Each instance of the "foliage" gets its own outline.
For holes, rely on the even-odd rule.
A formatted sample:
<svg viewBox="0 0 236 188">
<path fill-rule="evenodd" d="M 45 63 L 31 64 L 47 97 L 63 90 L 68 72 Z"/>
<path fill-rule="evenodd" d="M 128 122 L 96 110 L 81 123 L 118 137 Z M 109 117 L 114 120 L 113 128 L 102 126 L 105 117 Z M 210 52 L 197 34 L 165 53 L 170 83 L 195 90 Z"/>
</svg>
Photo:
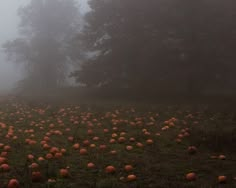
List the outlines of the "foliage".
<svg viewBox="0 0 236 188">
<path fill-rule="evenodd" d="M 4 45 L 6 53 L 8 53 L 9 57 L 19 63 L 23 63 L 27 74 L 27 77 L 22 81 L 22 85 L 35 88 L 45 88 L 56 87 L 62 84 L 65 78 L 67 63 L 69 62 L 67 49 L 68 43 L 73 38 L 74 34 L 78 32 L 80 20 L 78 8 L 74 0 L 31 0 L 29 4 L 24 7 L 19 9 L 19 15 L 21 19 L 21 23 L 19 29 L 21 36 L 15 40 L 9 41 Z"/>
<path fill-rule="evenodd" d="M 142 90 L 148 89 L 155 90 L 155 88 L 172 88 L 172 91 L 178 91 L 191 93 L 197 93 L 211 89 L 234 89 L 231 81 L 235 72 L 235 54 L 232 50 L 235 48 L 234 37 L 236 26 L 232 19 L 236 8 L 234 1 L 227 2 L 200 0 L 202 1 L 174 0 L 152 0 L 148 1 L 136 0 L 129 0 L 125 1 L 115 0 L 100 1 L 94 0 L 90 0 L 89 3 L 92 11 L 88 12 L 85 18 L 86 24 L 82 33 L 78 37 L 78 41 L 83 43 L 84 51 L 96 52 L 96 55 L 84 62 L 80 70 L 74 72 L 73 76 L 75 76 L 78 82 L 86 84 L 89 86 L 96 86 L 100 85 L 119 88 L 139 88 Z"/>
</svg>

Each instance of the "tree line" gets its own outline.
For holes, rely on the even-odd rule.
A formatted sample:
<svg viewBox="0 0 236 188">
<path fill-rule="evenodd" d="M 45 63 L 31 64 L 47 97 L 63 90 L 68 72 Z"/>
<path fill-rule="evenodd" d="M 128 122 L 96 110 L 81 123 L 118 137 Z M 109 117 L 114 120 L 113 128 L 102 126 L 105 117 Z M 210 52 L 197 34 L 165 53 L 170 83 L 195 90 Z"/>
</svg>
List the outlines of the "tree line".
<svg viewBox="0 0 236 188">
<path fill-rule="evenodd" d="M 19 27 L 20 37 L 5 43 L 4 48 L 10 59 L 25 66 L 26 77 L 19 83 L 22 88 L 56 88 L 65 84 L 66 77 L 73 77 L 79 83 L 88 88 L 100 88 L 127 90 L 133 90 L 137 92 L 147 91 L 152 92 L 163 92 L 193 94 L 199 94 L 209 91 L 232 91 L 236 89 L 234 82 L 236 70 L 235 62 L 236 58 L 236 23 L 234 19 L 236 12 L 236 2 L 232 0 L 226 1 L 214 0 L 150 0 L 146 1 L 140 0 L 88 0 L 90 9 L 84 16 L 80 11 L 78 2 L 74 0 L 31 0 L 27 6 L 19 9 L 19 14 L 21 21 Z M 73 66 L 74 70 L 70 71 L 68 66 Z"/>
</svg>

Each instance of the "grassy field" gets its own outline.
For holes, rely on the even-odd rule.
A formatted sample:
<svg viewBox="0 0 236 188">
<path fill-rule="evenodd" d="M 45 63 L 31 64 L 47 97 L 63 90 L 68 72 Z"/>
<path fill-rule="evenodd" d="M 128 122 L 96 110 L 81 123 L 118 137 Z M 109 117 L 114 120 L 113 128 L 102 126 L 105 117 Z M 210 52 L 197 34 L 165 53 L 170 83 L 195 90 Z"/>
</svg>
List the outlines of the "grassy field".
<svg viewBox="0 0 236 188">
<path fill-rule="evenodd" d="M 38 103 L 28 102 L 14 98 L 2 98 L 0 104 L 0 187 L 11 187 L 12 179 L 15 179 L 15 187 L 30 188 L 76 188 L 80 187 L 89 188 L 173 188 L 228 187 L 236 187 L 236 114 L 233 110 L 212 109 L 207 105 L 163 105 L 108 104 L 87 104 L 83 102 L 79 104 Z M 192 172 L 196 174 L 193 180 L 186 179 L 186 175 Z M 217 176 L 226 176 L 226 181 L 220 183 Z"/>
</svg>

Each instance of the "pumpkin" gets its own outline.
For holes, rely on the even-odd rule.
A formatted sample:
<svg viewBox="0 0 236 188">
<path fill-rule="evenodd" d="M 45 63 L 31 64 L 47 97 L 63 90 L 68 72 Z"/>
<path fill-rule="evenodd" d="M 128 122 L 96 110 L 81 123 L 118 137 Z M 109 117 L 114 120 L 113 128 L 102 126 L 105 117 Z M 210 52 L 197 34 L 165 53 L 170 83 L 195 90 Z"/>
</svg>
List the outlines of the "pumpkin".
<svg viewBox="0 0 236 188">
<path fill-rule="evenodd" d="M 191 154 L 195 154 L 197 152 L 197 148 L 194 146 L 189 146 L 188 149 L 188 153 Z"/>
<path fill-rule="evenodd" d="M 226 156 L 224 155 L 219 155 L 219 157 L 218 158 L 222 160 L 225 160 L 226 158 Z"/>
<path fill-rule="evenodd" d="M 186 173 L 186 178 L 188 181 L 192 181 L 196 180 L 196 174 L 192 172 L 191 172 L 187 174 Z"/>
<path fill-rule="evenodd" d="M 133 181 L 137 179 L 136 175 L 132 174 L 131 174 L 127 176 L 127 181 Z"/>
<path fill-rule="evenodd" d="M 42 176 L 41 172 L 37 171 L 33 171 L 35 172 L 32 172 L 32 174 L 31 178 L 33 182 L 38 182 L 42 181 Z"/>
<path fill-rule="evenodd" d="M 1 165 L 0 168 L 2 171 L 7 172 L 10 170 L 10 166 L 7 164 L 5 163 Z"/>
<path fill-rule="evenodd" d="M 125 171 L 128 171 L 126 172 L 133 170 L 133 169 L 132 165 L 125 165 L 125 168 L 124 166 Z"/>
<path fill-rule="evenodd" d="M 111 166 L 107 166 L 105 169 L 105 172 L 108 173 L 114 173 L 116 171 L 115 167 L 110 165 Z"/>
<path fill-rule="evenodd" d="M 131 150 L 133 149 L 133 146 L 128 145 L 127 147 L 126 145 L 126 150 L 130 151 Z"/>
<path fill-rule="evenodd" d="M 95 168 L 95 164 L 91 162 L 87 164 L 87 167 L 90 168 Z"/>
<path fill-rule="evenodd" d="M 60 169 L 59 173 L 61 177 L 65 178 L 69 176 L 69 172 L 68 169 Z"/>
<path fill-rule="evenodd" d="M 79 143 L 75 143 L 73 146 L 73 149 L 79 149 L 80 145 Z"/>
<path fill-rule="evenodd" d="M 20 186 L 19 181 L 16 179 L 11 179 L 8 183 L 7 188 L 19 188 Z"/>
<path fill-rule="evenodd" d="M 153 144 L 154 143 L 152 139 L 148 139 L 147 141 L 146 139 L 146 143 L 149 145 Z"/>
<path fill-rule="evenodd" d="M 87 154 L 87 150 L 85 148 L 81 148 L 83 149 L 80 149 L 79 153 L 82 155 L 86 155 Z"/>
<path fill-rule="evenodd" d="M 221 183 L 226 183 L 227 178 L 225 177 L 227 176 L 221 175 L 219 176 L 218 177 L 218 182 Z"/>
</svg>

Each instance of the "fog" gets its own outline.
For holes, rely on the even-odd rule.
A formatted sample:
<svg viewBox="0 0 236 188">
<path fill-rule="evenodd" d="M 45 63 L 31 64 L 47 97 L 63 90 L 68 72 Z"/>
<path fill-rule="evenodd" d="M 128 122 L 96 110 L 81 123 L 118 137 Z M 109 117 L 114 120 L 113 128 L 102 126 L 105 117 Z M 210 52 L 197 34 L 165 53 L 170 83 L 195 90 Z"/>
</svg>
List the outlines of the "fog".
<svg viewBox="0 0 236 188">
<path fill-rule="evenodd" d="M 16 88 L 26 92 L 35 90 L 44 91 L 51 89 L 56 90 L 60 88 L 65 91 L 69 89 L 74 89 L 80 93 L 91 94 L 97 96 L 116 96 L 131 97 L 137 93 L 145 91 L 145 95 L 152 95 L 155 99 L 155 95 L 170 96 L 184 96 L 229 95 L 233 96 L 236 92 L 235 79 L 235 73 L 236 67 L 234 62 L 236 58 L 233 50 L 236 46 L 234 40 L 235 24 L 231 18 L 235 11 L 231 4 L 204 0 L 200 2 L 190 3 L 186 1 L 167 0 L 164 4 L 162 0 L 148 2 L 131 0 L 127 1 L 110 0 L 106 1 L 84 0 L 10 0 L 0 2 L 0 10 L 1 14 L 0 21 L 1 28 L 0 39 L 1 50 L 0 55 L 0 91 L 7 91 Z"/>
<path fill-rule="evenodd" d="M 0 174 L 0 188 L 116 188 L 144 188 L 167 187 L 171 188 L 188 187 L 236 187 L 236 52 L 236 0 L 57 0 L 0 0 Z"/>
<path fill-rule="evenodd" d="M 8 40 L 16 37 L 18 34 L 17 28 L 19 23 L 19 18 L 17 14 L 17 11 L 20 6 L 23 6 L 29 2 L 29 0 L 9 0 L 7 1 L 0 1 L 0 23 L 1 27 L 0 40 L 0 45 L 1 45 Z M 13 63 L 7 62 L 6 56 L 1 49 L 0 54 L 0 90 L 3 91 L 7 91 L 15 86 L 16 81 L 20 79 L 21 77 L 21 73 Z"/>
<path fill-rule="evenodd" d="M 18 13 L 18 9 L 23 6 L 27 5 L 30 1 L 31 0 L 3 0 L 5 1 L 0 1 L 0 23 L 1 27 L 0 38 L 0 46 L 2 46 L 6 41 L 11 40 L 19 36 L 18 28 L 20 21 L 20 19 Z M 0 91 L 5 93 L 10 91 L 14 88 L 17 87 L 17 81 L 18 81 L 23 78 L 22 71 L 23 73 L 23 68 L 21 65 L 17 65 L 10 61 L 8 61 L 8 59 L 2 48 L 1 47 L 0 54 Z M 87 0 L 79 0 L 80 7 L 82 15 L 83 14 L 85 14 L 89 9 L 87 2 Z"/>
</svg>

